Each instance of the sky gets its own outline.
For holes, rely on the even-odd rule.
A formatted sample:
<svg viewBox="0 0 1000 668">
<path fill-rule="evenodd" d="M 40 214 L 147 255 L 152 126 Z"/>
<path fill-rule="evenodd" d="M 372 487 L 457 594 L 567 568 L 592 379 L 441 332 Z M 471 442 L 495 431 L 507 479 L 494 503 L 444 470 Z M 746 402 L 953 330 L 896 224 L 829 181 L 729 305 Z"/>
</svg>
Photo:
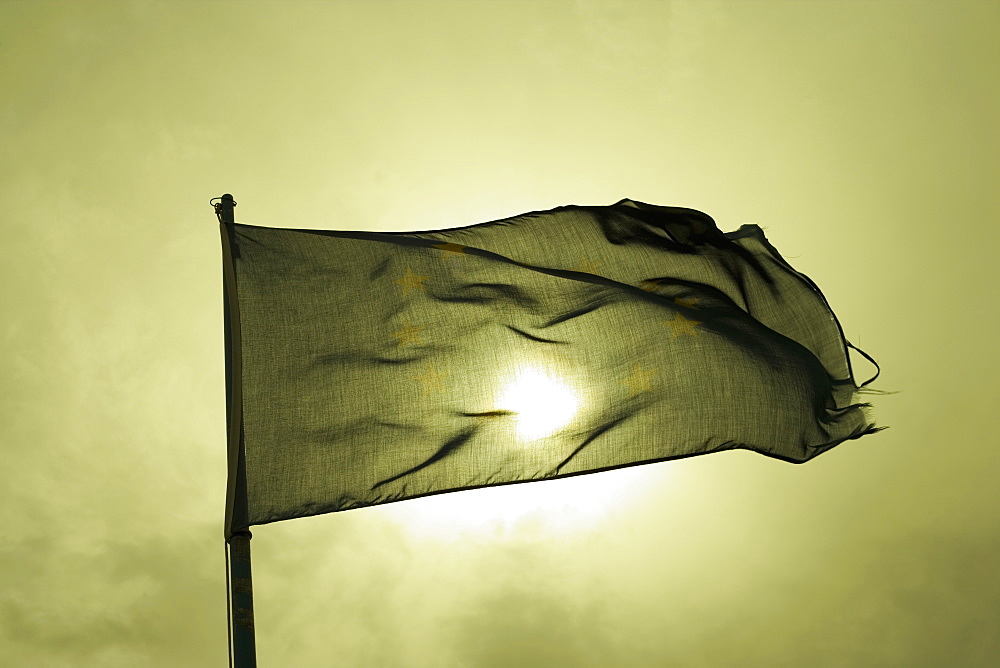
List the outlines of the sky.
<svg viewBox="0 0 1000 668">
<path fill-rule="evenodd" d="M 624 198 L 706 211 L 725 232 L 755 222 L 789 261 L 821 287 L 851 341 L 879 361 L 875 419 L 888 430 L 841 445 L 804 466 L 735 451 L 563 480 L 457 493 L 257 527 L 252 540 L 258 657 L 261 666 L 987 666 L 1000 657 L 1000 512 L 995 420 L 1000 355 L 995 341 L 998 227 L 1000 3 L 981 1 L 682 1 L 60 2 L 0 0 L 0 335 L 0 508 L 0 663 L 12 666 L 222 666 L 228 659 L 223 521 L 226 475 L 221 246 L 209 198 L 234 193 L 237 222 L 282 227 L 403 231 L 455 227 L 568 204 L 611 204 Z M 875 371 L 857 356 L 858 382 Z"/>
</svg>

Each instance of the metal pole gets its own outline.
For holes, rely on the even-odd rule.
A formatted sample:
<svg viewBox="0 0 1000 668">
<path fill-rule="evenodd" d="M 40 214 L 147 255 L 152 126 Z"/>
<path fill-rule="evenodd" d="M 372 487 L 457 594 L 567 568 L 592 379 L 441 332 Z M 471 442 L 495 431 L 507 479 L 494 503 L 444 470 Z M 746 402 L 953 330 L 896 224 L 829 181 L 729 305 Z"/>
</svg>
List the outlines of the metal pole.
<svg viewBox="0 0 1000 668">
<path fill-rule="evenodd" d="M 252 583 L 250 541 L 252 536 L 250 531 L 237 531 L 228 539 L 229 553 L 230 591 L 230 622 L 232 650 L 233 668 L 256 668 Z"/>
<path fill-rule="evenodd" d="M 220 223 L 227 224 L 234 224 L 234 209 L 236 202 L 231 194 L 225 194 L 219 198 L 214 198 L 212 202 Z M 220 201 L 214 201 L 217 199 Z"/>
<path fill-rule="evenodd" d="M 245 460 L 243 455 L 240 366 L 239 362 L 240 348 L 238 305 L 235 300 L 235 275 L 233 271 L 229 236 L 234 220 L 235 201 L 231 193 L 212 200 L 223 233 L 224 265 L 224 325 L 226 346 L 227 432 L 229 436 L 230 479 L 229 483 L 226 524 L 227 544 L 226 557 L 229 618 L 229 639 L 230 663 L 235 668 L 256 668 L 250 542 L 252 533 L 245 528 L 232 531 L 232 526 L 246 527 L 246 509 Z"/>
</svg>

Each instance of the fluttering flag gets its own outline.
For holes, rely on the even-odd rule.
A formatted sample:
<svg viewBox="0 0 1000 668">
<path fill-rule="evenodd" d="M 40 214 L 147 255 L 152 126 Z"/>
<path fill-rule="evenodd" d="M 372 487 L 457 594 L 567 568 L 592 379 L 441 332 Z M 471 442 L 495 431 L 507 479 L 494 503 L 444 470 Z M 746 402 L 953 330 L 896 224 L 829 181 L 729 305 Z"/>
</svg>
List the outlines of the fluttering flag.
<svg viewBox="0 0 1000 668">
<path fill-rule="evenodd" d="M 390 233 L 278 229 L 237 224 L 223 225 L 231 410 L 228 532 L 265 523 L 470 488 L 553 478 L 732 449 L 747 449 L 791 462 L 804 462 L 842 442 L 876 431 L 868 404 L 859 402 L 842 329 L 817 286 L 785 261 L 755 224 L 724 235 L 703 212 L 624 200 L 612 206 L 569 206 L 461 228 L 415 233 Z"/>
</svg>

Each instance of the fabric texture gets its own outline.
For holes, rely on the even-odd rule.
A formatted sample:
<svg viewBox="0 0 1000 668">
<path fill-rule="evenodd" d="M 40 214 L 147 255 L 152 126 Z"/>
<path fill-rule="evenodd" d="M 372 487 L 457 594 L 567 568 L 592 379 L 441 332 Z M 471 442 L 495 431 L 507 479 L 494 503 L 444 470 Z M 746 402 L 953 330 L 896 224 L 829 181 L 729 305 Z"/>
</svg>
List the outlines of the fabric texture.
<svg viewBox="0 0 1000 668">
<path fill-rule="evenodd" d="M 243 426 L 229 447 L 245 449 L 246 518 L 237 516 L 231 529 L 468 488 L 551 478 L 738 448 L 793 462 L 804 462 L 846 440 L 877 431 L 853 377 L 842 330 L 819 289 L 783 259 L 754 224 L 726 235 L 702 212 L 624 200 L 612 206 L 568 206 L 467 227 L 419 233 L 313 231 L 225 224 L 235 329 L 229 348 L 239 359 L 234 379 Z M 232 456 L 231 476 L 239 474 L 240 457 Z"/>
</svg>

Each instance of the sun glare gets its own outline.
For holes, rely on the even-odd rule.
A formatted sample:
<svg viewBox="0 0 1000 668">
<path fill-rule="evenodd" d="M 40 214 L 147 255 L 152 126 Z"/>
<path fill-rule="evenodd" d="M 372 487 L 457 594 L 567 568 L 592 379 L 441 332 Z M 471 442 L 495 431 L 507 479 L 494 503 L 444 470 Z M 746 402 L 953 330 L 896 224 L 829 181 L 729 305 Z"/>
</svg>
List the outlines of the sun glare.
<svg viewBox="0 0 1000 668">
<path fill-rule="evenodd" d="M 409 533 L 426 538 L 468 541 L 470 537 L 479 536 L 483 540 L 493 540 L 510 532 L 526 535 L 539 531 L 550 536 L 592 529 L 599 523 L 627 508 L 648 491 L 651 482 L 662 482 L 663 470 L 659 469 L 659 477 L 648 467 L 639 466 L 600 473 L 576 476 L 561 479 L 491 487 L 468 491 L 430 496 L 401 503 L 385 504 L 383 511 Z"/>
<path fill-rule="evenodd" d="M 515 428 L 517 435 L 530 442 L 550 435 L 570 423 L 579 408 L 579 399 L 566 383 L 536 367 L 524 367 L 516 372 L 515 376 L 501 391 L 497 401 L 497 408 L 515 413 Z"/>
<path fill-rule="evenodd" d="M 386 511 L 410 531 L 423 536 L 457 540 L 477 532 L 490 536 L 520 527 L 534 527 L 547 533 L 570 532 L 591 527 L 635 497 L 650 478 L 648 470 L 637 467 L 589 475 L 511 485 L 492 486 L 472 491 L 430 496 L 397 504 L 390 504 Z M 496 424 L 511 430 L 497 433 L 498 438 L 515 438 L 523 447 L 540 448 L 553 447 L 540 439 L 555 436 L 573 422 L 578 421 L 592 399 L 584 384 L 558 374 L 556 365 L 541 363 L 524 363 L 498 375 L 490 394 L 494 397 L 491 408 L 512 413 Z M 572 448 L 574 437 L 570 436 L 559 446 Z"/>
</svg>

